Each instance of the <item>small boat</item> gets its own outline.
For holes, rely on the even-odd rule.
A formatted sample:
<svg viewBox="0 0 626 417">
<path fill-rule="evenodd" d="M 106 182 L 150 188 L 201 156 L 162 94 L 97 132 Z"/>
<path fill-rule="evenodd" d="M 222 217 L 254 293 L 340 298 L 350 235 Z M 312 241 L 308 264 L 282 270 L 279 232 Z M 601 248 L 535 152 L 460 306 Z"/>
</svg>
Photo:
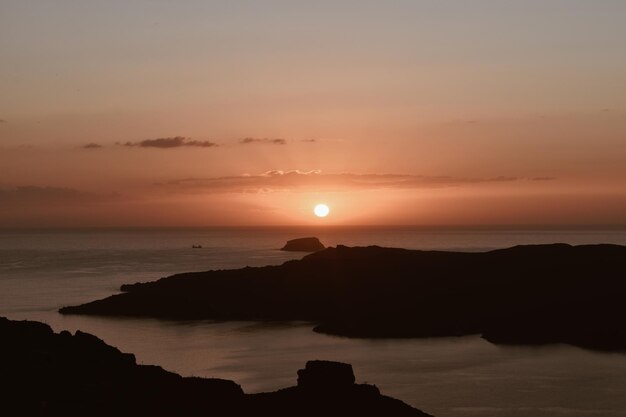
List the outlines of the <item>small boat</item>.
<svg viewBox="0 0 626 417">
<path fill-rule="evenodd" d="M 192 245 L 192 248 L 197 249 L 202 248 L 202 245 Z"/>
</svg>

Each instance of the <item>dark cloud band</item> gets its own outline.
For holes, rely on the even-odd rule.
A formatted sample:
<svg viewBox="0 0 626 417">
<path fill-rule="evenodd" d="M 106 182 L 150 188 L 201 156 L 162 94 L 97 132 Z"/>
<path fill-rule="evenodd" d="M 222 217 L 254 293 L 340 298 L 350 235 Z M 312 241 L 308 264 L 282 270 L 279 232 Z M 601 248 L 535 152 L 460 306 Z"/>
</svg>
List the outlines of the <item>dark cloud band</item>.
<svg viewBox="0 0 626 417">
<path fill-rule="evenodd" d="M 239 142 L 241 144 L 252 144 L 256 143 L 265 144 L 282 145 L 286 145 L 287 141 L 285 139 L 279 138 L 259 138 L 245 137 L 247 138 L 240 139 Z"/>
<path fill-rule="evenodd" d="M 82 146 L 83 149 L 98 149 L 103 148 L 103 146 L 99 144 L 95 143 L 89 143 Z"/>
<path fill-rule="evenodd" d="M 138 142 L 127 142 L 122 144 L 123 146 L 134 147 L 150 148 L 169 149 L 183 147 L 197 147 L 206 148 L 219 146 L 215 143 L 210 141 L 200 141 L 180 136 L 168 137 L 164 138 L 148 139 Z"/>
<path fill-rule="evenodd" d="M 390 174 L 356 174 L 352 173 L 330 174 L 323 174 L 319 171 L 301 171 L 297 170 L 285 171 L 276 170 L 257 175 L 248 175 L 205 178 L 191 178 L 157 184 L 157 186 L 185 192 L 251 192 L 297 190 L 310 190 L 331 191 L 381 189 L 410 189 L 458 186 L 481 183 L 511 182 L 519 180 L 515 177 L 468 178 L 445 176 L 433 176 Z"/>
</svg>

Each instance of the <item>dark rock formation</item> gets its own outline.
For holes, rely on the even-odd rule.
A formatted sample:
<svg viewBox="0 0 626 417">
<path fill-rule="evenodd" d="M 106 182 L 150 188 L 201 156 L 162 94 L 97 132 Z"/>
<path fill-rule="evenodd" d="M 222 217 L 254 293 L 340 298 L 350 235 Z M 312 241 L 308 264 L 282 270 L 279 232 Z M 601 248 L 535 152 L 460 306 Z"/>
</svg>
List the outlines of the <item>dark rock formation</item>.
<svg viewBox="0 0 626 417">
<path fill-rule="evenodd" d="M 368 415 L 369 410 L 375 410 L 375 415 L 429 417 L 399 400 L 383 396 L 364 385 L 351 384 L 338 386 L 331 390 L 317 389 L 323 382 L 309 388 L 293 387 L 271 393 L 255 394 L 244 394 L 240 386 L 229 380 L 197 378 L 185 378 L 156 366 L 137 365 L 134 355 L 123 353 L 92 335 L 78 331 L 73 335 L 66 331 L 56 334 L 46 324 L 26 321 L 17 322 L 0 317 L 0 367 L 3 382 L 0 394 L 0 414 L 8 416 L 32 417 L 179 416 L 263 416 Z M 350 365 L 329 363 L 329 367 L 345 367 Z"/>
<path fill-rule="evenodd" d="M 319 251 L 325 249 L 325 246 L 320 242 L 318 238 L 314 237 L 304 237 L 306 238 L 301 238 L 290 240 L 285 245 L 281 250 L 286 251 L 309 252 L 314 252 Z"/>
<path fill-rule="evenodd" d="M 420 251 L 375 247 L 344 247 L 329 248 L 279 266 L 180 274 L 149 283 L 124 286 L 127 292 L 80 306 L 63 308 L 61 312 L 67 314 L 125 315 L 180 319 L 222 319 L 307 320 L 319 323 L 317 331 L 355 337 L 422 337 L 478 334 L 495 343 L 567 343 L 591 349 L 626 350 L 626 329 L 621 322 L 626 315 L 626 247 L 615 245 L 591 245 L 575 246 L 555 244 L 523 246 L 480 253 Z"/>
<path fill-rule="evenodd" d="M 305 369 L 298 370 L 298 378 L 297 382 L 298 386 L 305 389 L 330 390 L 339 389 L 352 386 L 355 382 L 352 365 L 338 362 L 322 361 L 317 360 L 307 362 Z"/>
<path fill-rule="evenodd" d="M 307 362 L 305 368 L 298 371 L 298 387 L 287 388 L 270 394 L 257 394 L 253 396 L 263 405 L 273 402 L 272 410 L 280 415 L 291 416 L 372 416 L 403 415 L 428 416 L 421 412 L 417 412 L 398 400 L 382 396 L 376 386 L 367 384 L 355 384 L 351 365 L 343 363 L 316 360 Z"/>
<path fill-rule="evenodd" d="M 31 416 L 83 416 L 144 415 L 199 415 L 202 409 L 228 410 L 232 402 L 243 400 L 244 394 L 240 387 L 232 381 L 214 379 L 184 378 L 155 366 L 136 365 L 134 355 L 123 353 L 92 335 L 78 331 L 74 336 L 65 331 L 56 335 L 47 325 L 36 322 L 17 322 L 0 318 L 0 366 L 4 383 L 2 395 L 4 399 L 0 406 L 8 415 Z M 197 392 L 206 392 L 209 396 L 198 396 Z"/>
</svg>

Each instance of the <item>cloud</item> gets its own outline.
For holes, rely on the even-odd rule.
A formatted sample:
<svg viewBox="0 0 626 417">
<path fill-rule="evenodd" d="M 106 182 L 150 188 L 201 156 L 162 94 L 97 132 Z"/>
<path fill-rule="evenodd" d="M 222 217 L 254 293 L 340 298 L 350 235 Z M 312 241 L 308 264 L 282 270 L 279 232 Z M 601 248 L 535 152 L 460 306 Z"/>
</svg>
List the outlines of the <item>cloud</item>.
<svg viewBox="0 0 626 417">
<path fill-rule="evenodd" d="M 10 188 L 0 188 L 0 205 L 5 206 L 11 204 L 38 204 L 45 205 L 49 204 L 66 203 L 89 202 L 101 199 L 93 194 L 70 188 L 30 186 L 18 186 Z"/>
<path fill-rule="evenodd" d="M 0 123 L 8 123 L 6 120 L 2 119 L 0 119 Z"/>
<path fill-rule="evenodd" d="M 302 139 L 301 142 L 304 142 L 313 143 L 317 142 L 317 139 L 312 138 L 310 139 Z"/>
<path fill-rule="evenodd" d="M 444 176 L 432 176 L 393 174 L 356 174 L 352 173 L 330 174 L 324 174 L 317 170 L 311 171 L 305 171 L 293 170 L 289 171 L 273 170 L 262 174 L 205 178 L 191 178 L 156 184 L 157 186 L 174 191 L 189 192 L 241 192 L 246 193 L 297 190 L 334 191 L 355 190 L 436 188 L 484 183 L 511 182 L 518 181 L 516 177 L 467 178 Z"/>
<path fill-rule="evenodd" d="M 166 149 L 184 147 L 200 147 L 205 148 L 219 146 L 215 143 L 210 141 L 200 141 L 180 136 L 161 138 L 152 139 L 148 139 L 138 142 L 128 142 L 121 144 L 124 146 Z"/>
<path fill-rule="evenodd" d="M 239 143 L 242 144 L 247 144 L 260 143 L 267 144 L 282 145 L 286 145 L 287 141 L 285 139 L 279 138 L 259 138 L 245 137 L 247 138 L 240 139 Z"/>
<path fill-rule="evenodd" d="M 80 148 L 87 149 L 99 149 L 103 147 L 102 145 L 95 143 L 89 143 L 84 145 Z"/>
<path fill-rule="evenodd" d="M 553 181 L 557 179 L 554 177 L 542 176 L 544 177 L 535 177 L 529 178 L 533 181 Z"/>
</svg>

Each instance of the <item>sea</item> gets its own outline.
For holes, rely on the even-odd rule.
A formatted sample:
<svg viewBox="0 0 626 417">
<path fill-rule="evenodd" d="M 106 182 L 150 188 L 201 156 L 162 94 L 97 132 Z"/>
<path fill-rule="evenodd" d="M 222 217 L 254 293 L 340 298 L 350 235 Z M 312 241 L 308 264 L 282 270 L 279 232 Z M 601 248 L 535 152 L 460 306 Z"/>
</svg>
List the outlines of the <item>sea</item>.
<svg viewBox="0 0 626 417">
<path fill-rule="evenodd" d="M 18 320 L 26 319 L 46 322 L 55 330 L 81 330 L 94 334 L 122 351 L 134 353 L 141 364 L 154 364 L 182 375 L 233 379 L 248 393 L 271 391 L 296 384 L 296 372 L 309 360 L 322 359 L 352 363 L 357 382 L 377 384 L 383 394 L 397 398 L 438 417 L 538 417 L 551 416 L 626 417 L 626 353 L 595 352 L 565 345 L 531 346 L 495 346 L 476 336 L 417 339 L 355 339 L 318 334 L 312 331 L 314 324 L 303 322 L 179 321 L 148 319 L 63 316 L 57 313 L 58 308 L 90 301 L 118 293 L 121 284 L 150 281 L 176 273 L 280 264 L 304 255 L 278 250 L 288 239 L 315 235 L 326 245 L 366 246 L 371 245 L 429 250 L 483 251 L 523 244 L 559 243 L 580 244 L 608 243 L 626 245 L 626 228 L 557 229 L 374 227 L 277 227 L 269 228 L 105 229 L 47 230 L 0 230 L 0 316 Z"/>
</svg>

